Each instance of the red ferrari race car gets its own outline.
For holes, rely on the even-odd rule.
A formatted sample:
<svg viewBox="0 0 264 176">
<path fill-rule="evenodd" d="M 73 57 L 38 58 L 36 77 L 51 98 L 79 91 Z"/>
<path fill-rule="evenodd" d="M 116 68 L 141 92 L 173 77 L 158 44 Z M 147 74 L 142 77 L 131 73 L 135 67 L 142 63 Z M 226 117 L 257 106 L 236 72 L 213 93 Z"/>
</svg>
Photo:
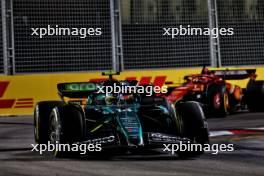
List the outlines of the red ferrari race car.
<svg viewBox="0 0 264 176">
<path fill-rule="evenodd" d="M 197 101 L 204 105 L 203 106 L 205 111 L 209 116 L 224 117 L 228 114 L 236 111 L 242 109 L 248 109 L 251 111 L 264 111 L 264 81 L 256 80 L 256 69 L 209 69 L 205 67 L 202 70 L 201 74 L 192 74 L 184 76 L 184 83 L 179 86 L 170 86 L 168 91 L 167 98 L 169 102 L 188 101 Z M 249 78 L 249 81 L 246 88 L 241 88 L 240 86 L 231 84 L 228 80 L 239 80 L 246 79 Z"/>
</svg>

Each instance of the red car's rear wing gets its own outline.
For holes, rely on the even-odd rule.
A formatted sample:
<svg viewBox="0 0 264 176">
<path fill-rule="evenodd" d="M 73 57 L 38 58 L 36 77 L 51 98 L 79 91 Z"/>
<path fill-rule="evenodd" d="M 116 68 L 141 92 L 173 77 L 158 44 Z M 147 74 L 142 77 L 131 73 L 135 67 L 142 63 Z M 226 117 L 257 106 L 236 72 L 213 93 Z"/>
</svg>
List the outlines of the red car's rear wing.
<svg viewBox="0 0 264 176">
<path fill-rule="evenodd" d="M 233 68 L 235 69 L 210 69 L 210 71 L 214 73 L 216 75 L 223 78 L 223 79 L 228 80 L 239 80 L 243 79 L 252 78 L 252 79 L 256 78 L 256 69 L 237 69 Z"/>
</svg>

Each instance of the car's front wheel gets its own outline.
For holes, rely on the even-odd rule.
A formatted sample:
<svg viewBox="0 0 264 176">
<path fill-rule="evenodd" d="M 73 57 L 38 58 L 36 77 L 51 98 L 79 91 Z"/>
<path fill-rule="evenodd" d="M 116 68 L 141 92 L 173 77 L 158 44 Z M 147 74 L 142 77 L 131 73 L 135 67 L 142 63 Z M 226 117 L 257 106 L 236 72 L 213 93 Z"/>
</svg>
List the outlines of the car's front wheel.
<svg viewBox="0 0 264 176">
<path fill-rule="evenodd" d="M 192 102 L 187 102 L 183 103 L 177 108 L 182 119 L 183 123 L 183 137 L 190 139 L 192 144 L 197 144 L 203 147 L 203 145 L 209 143 L 209 135 L 207 123 L 204 113 L 199 103 L 190 101 Z M 204 153 L 203 148 L 200 149 L 202 150 L 192 151 L 178 151 L 177 154 L 181 157 L 195 157 L 200 155 Z"/>
<path fill-rule="evenodd" d="M 49 128 L 49 119 L 52 109 L 57 106 L 64 104 L 64 102 L 60 101 L 43 101 L 36 104 L 34 111 L 34 134 L 36 143 L 41 144 L 47 144 L 49 138 L 48 134 Z"/>
<path fill-rule="evenodd" d="M 71 154 L 76 154 L 79 152 L 72 152 L 71 150 L 72 144 L 83 141 L 85 135 L 84 130 L 85 129 L 84 124 L 84 118 L 83 114 L 80 109 L 74 105 L 61 105 L 63 106 L 58 106 L 53 109 L 50 116 L 49 127 L 49 137 L 50 143 L 54 145 L 54 146 L 58 146 L 59 148 L 56 147 L 53 151 L 50 151 L 53 156 L 58 157 L 67 157 L 73 155 Z"/>
<path fill-rule="evenodd" d="M 249 111 L 254 112 L 263 112 L 264 110 L 264 104 L 263 106 L 264 98 L 264 81 L 260 81 L 250 80 L 247 86 L 247 88 L 245 94 L 245 100 L 248 107 Z"/>
</svg>

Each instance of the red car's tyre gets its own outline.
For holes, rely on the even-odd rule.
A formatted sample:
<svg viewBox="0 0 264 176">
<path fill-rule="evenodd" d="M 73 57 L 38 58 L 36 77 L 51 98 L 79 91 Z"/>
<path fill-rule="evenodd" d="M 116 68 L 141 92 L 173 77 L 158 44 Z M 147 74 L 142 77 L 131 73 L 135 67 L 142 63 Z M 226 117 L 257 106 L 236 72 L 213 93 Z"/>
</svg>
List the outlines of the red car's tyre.
<svg viewBox="0 0 264 176">
<path fill-rule="evenodd" d="M 207 99 L 210 113 L 214 116 L 219 117 L 224 117 L 228 114 L 229 104 L 229 99 L 227 90 L 225 85 L 213 85 L 209 87 L 208 92 Z"/>
</svg>

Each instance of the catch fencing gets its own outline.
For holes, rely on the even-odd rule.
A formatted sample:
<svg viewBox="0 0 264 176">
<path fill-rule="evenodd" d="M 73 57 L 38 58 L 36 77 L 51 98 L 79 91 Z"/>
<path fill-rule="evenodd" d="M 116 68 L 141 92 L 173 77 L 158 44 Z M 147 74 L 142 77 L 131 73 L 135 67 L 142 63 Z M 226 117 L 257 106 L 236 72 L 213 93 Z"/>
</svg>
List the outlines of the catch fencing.
<svg viewBox="0 0 264 176">
<path fill-rule="evenodd" d="M 264 0 L 258 0 L 129 0 L 41 0 L 37 1 L 27 0 L 1 0 L 0 46 L 0 74 L 10 75 L 15 74 L 49 73 L 58 72 L 82 72 L 87 71 L 124 70 L 178 68 L 209 66 L 230 66 L 253 65 L 264 65 Z M 164 35 L 164 29 L 173 28 L 179 28 L 179 26 L 197 28 L 234 28 L 234 35 L 220 35 L 217 39 L 210 35 L 193 35 L 177 36 L 173 38 Z M 41 28 L 57 30 L 66 30 L 62 35 L 35 35 L 33 31 L 40 33 Z M 90 34 L 89 30 L 98 31 Z M 84 36 L 84 29 L 88 30 Z M 77 33 L 72 33 L 73 29 Z"/>
</svg>

